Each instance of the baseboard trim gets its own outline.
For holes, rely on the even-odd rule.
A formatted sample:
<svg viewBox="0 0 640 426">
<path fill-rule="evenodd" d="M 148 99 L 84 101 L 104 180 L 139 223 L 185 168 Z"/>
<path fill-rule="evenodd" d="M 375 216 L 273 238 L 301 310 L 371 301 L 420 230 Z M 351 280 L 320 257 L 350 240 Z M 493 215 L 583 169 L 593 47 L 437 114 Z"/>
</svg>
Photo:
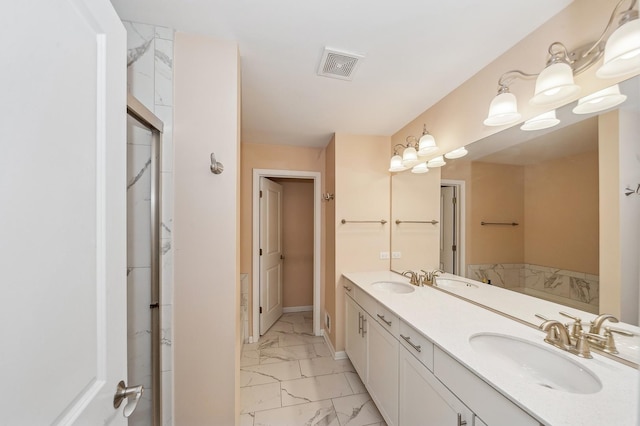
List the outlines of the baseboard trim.
<svg viewBox="0 0 640 426">
<path fill-rule="evenodd" d="M 313 311 L 313 304 L 308 306 L 284 307 L 283 309 L 283 313 L 303 312 L 312 311 Z"/>
<path fill-rule="evenodd" d="M 324 328 L 323 330 L 322 328 L 321 333 L 324 337 L 325 342 L 327 345 L 330 351 L 331 355 L 334 360 L 347 359 L 347 355 L 345 351 L 342 351 L 336 352 L 328 336 L 328 332 L 326 334 Z"/>
</svg>

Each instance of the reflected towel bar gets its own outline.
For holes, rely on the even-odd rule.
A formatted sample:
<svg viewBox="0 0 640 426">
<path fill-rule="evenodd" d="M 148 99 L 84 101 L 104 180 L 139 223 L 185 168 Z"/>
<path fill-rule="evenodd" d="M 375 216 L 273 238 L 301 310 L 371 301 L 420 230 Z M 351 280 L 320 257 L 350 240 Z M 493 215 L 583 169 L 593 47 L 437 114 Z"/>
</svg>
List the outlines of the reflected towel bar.
<svg viewBox="0 0 640 426">
<path fill-rule="evenodd" d="M 383 220 L 367 221 L 348 221 L 344 219 L 342 219 L 341 222 L 342 224 L 351 223 L 375 223 L 386 224 L 387 222 L 386 220 L 382 219 Z"/>
<path fill-rule="evenodd" d="M 440 222 L 436 220 L 426 221 L 402 221 L 398 219 L 394 222 L 398 225 L 402 223 L 429 223 L 434 225 L 439 223 Z"/>
<path fill-rule="evenodd" d="M 486 222 L 482 221 L 481 224 L 482 225 L 503 225 L 514 226 L 518 226 L 519 224 L 515 222 Z"/>
</svg>

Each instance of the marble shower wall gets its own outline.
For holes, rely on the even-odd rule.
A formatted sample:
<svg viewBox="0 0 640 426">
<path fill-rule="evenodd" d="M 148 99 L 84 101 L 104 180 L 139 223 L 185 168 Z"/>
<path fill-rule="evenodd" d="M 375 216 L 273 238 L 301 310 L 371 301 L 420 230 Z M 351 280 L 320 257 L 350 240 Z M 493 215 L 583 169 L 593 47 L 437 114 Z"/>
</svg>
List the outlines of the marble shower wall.
<svg viewBox="0 0 640 426">
<path fill-rule="evenodd" d="M 541 296 L 547 295 L 549 300 L 570 305 L 574 304 L 577 308 L 582 304 L 593 306 L 597 312 L 599 304 L 599 276 L 578 272 L 530 264 L 477 264 L 467 266 L 468 277 L 479 281 L 490 280 L 492 285 L 527 292 Z"/>
<path fill-rule="evenodd" d="M 127 34 L 128 58 L 128 90 L 132 94 L 159 118 L 163 121 L 164 129 L 162 136 L 162 159 L 160 167 L 161 191 L 161 229 L 160 238 L 161 250 L 160 278 L 161 310 L 161 368 L 163 425 L 173 425 L 173 365 L 172 340 L 173 270 L 172 232 L 173 226 L 173 60 L 173 29 L 145 24 L 123 21 Z"/>
</svg>

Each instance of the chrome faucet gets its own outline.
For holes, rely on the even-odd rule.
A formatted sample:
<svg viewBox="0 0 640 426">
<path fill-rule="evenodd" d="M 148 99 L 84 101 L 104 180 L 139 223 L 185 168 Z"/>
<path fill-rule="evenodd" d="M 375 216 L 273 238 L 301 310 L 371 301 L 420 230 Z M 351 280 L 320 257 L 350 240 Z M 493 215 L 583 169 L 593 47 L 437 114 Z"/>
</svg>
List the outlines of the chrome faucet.
<svg viewBox="0 0 640 426">
<path fill-rule="evenodd" d="M 402 275 L 410 278 L 410 284 L 414 285 L 419 286 L 421 285 L 420 280 L 417 273 L 413 271 L 409 270 L 402 272 L 401 276 Z"/>
</svg>

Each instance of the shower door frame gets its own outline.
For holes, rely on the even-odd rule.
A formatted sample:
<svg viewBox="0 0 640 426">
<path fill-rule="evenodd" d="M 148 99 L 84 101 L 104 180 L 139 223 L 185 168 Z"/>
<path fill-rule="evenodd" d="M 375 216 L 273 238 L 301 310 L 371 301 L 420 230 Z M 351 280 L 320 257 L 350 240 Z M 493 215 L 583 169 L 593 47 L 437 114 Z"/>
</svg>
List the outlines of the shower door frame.
<svg viewBox="0 0 640 426">
<path fill-rule="evenodd" d="M 151 387 L 153 391 L 152 396 L 152 425 L 157 426 L 162 425 L 161 353 L 160 349 L 161 339 L 161 315 L 160 272 L 159 267 L 160 263 L 159 254 L 160 229 L 161 219 L 160 215 L 161 197 L 161 175 L 159 168 L 162 161 L 162 133 L 164 128 L 163 123 L 159 118 L 132 95 L 127 93 L 127 114 L 149 128 L 152 134 L 150 171 L 151 175 L 150 205 L 151 245 L 151 302 L 155 307 L 150 306 L 151 312 Z"/>
</svg>

